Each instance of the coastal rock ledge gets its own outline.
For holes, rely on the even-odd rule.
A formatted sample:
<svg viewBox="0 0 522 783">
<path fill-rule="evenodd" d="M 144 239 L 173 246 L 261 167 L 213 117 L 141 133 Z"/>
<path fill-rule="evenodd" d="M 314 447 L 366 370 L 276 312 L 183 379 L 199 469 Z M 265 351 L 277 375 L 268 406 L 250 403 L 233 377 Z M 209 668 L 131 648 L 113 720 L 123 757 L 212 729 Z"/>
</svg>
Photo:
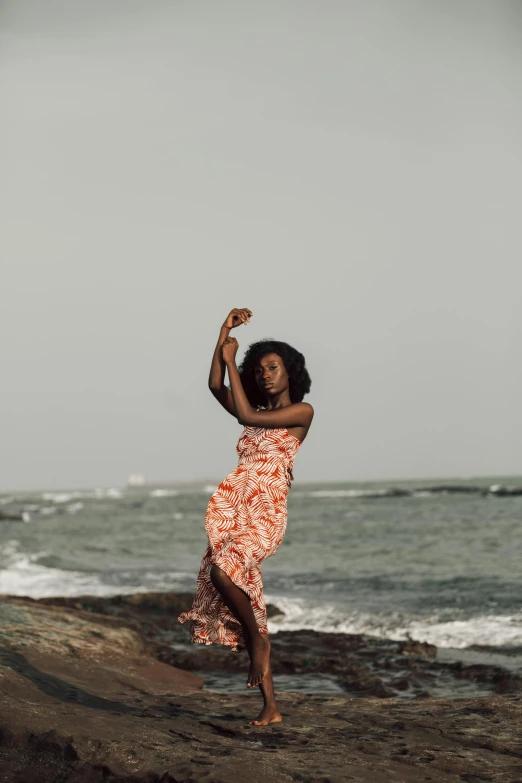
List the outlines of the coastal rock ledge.
<svg viewBox="0 0 522 783">
<path fill-rule="evenodd" d="M 0 596 L 0 783 L 236 783 L 243 780 L 252 783 L 361 783 L 478 782 L 522 783 L 522 701 L 519 693 L 450 700 L 425 697 L 401 701 L 391 698 L 337 696 L 307 696 L 296 691 L 277 694 L 284 722 L 261 728 L 249 726 L 248 719 L 258 714 L 259 693 L 223 694 L 203 690 L 202 677 L 159 661 L 149 640 L 122 617 L 86 610 L 80 600 L 73 607 L 28 599 Z"/>
</svg>

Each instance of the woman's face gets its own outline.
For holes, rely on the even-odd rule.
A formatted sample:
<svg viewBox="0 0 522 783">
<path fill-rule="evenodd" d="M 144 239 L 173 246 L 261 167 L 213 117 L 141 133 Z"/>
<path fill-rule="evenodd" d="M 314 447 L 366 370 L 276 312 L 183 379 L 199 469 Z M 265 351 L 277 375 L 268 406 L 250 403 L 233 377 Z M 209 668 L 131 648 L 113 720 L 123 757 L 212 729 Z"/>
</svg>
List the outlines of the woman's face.
<svg viewBox="0 0 522 783">
<path fill-rule="evenodd" d="M 255 376 L 257 384 L 260 390 L 268 397 L 274 396 L 279 394 L 287 389 L 289 383 L 288 374 L 282 359 L 277 353 L 269 353 L 262 357 L 255 366 Z"/>
</svg>

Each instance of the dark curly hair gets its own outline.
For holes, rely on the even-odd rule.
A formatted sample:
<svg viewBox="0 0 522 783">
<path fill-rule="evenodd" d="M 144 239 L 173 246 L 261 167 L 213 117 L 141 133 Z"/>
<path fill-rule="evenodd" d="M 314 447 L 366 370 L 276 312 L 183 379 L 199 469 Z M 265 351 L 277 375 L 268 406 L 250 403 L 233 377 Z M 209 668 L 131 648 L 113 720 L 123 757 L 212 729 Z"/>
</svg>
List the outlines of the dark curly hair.
<svg viewBox="0 0 522 783">
<path fill-rule="evenodd" d="M 239 367 L 239 372 L 245 393 L 252 406 L 264 405 L 266 401 L 265 397 L 255 381 L 255 366 L 262 357 L 270 353 L 276 353 L 282 358 L 289 378 L 289 390 L 291 403 L 301 402 L 306 394 L 311 390 L 311 380 L 305 365 L 305 358 L 302 354 L 287 343 L 267 338 L 250 345 Z"/>
</svg>

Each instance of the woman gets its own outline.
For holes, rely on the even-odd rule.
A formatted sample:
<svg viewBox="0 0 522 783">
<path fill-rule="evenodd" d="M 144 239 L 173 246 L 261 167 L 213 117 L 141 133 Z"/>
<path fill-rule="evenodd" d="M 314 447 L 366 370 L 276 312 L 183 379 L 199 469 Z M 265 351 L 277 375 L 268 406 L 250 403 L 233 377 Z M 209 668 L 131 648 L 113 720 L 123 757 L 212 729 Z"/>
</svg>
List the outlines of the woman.
<svg viewBox="0 0 522 783">
<path fill-rule="evenodd" d="M 270 647 L 260 565 L 263 560 L 275 553 L 284 537 L 287 517 L 286 501 L 292 475 L 293 460 L 312 423 L 313 407 L 301 401 L 311 386 L 303 355 L 282 341 L 264 340 L 250 346 L 239 369 L 236 365 L 237 340 L 228 336 L 232 328 L 249 323 L 252 313 L 248 308 L 232 310 L 222 326 L 210 368 L 209 387 L 220 404 L 245 427 L 237 445 L 239 465 L 220 485 L 210 500 L 205 519 L 205 527 L 209 541 L 198 575 L 196 594 L 192 608 L 178 617 L 180 623 L 191 621 L 192 641 L 205 644 L 222 643 L 237 651 L 246 647 L 250 660 L 247 688 L 259 686 L 264 699 L 264 707 L 253 725 L 265 725 L 283 720 L 275 702 L 270 660 Z M 224 385 L 225 367 L 228 373 L 230 389 Z"/>
</svg>

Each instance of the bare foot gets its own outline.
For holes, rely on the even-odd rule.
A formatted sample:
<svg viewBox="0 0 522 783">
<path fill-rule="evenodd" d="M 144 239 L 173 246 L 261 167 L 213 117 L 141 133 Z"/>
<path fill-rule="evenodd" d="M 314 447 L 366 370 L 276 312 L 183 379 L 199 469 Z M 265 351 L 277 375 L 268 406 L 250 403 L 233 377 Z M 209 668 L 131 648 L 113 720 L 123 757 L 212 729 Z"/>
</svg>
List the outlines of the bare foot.
<svg viewBox="0 0 522 783">
<path fill-rule="evenodd" d="M 269 671 L 270 649 L 270 642 L 265 634 L 259 634 L 257 638 L 252 642 L 251 649 L 251 661 L 247 683 L 247 687 L 257 687 L 262 681 Z"/>
<path fill-rule="evenodd" d="M 277 723 L 282 722 L 282 717 L 275 704 L 271 705 L 265 705 L 258 717 L 254 720 L 249 721 L 249 724 L 257 726 L 262 726 L 267 725 L 270 723 Z"/>
</svg>

